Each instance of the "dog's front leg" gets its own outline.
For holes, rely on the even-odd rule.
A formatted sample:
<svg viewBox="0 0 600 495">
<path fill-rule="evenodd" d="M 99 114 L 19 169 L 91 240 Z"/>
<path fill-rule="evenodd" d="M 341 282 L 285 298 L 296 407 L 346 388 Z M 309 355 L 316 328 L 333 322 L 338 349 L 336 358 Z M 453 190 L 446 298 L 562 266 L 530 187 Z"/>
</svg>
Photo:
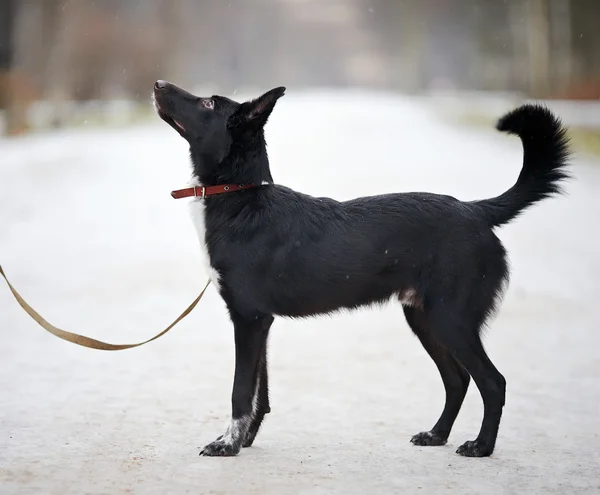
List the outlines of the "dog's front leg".
<svg viewBox="0 0 600 495">
<path fill-rule="evenodd" d="M 253 399 L 253 418 L 248 431 L 242 444 L 242 447 L 250 447 L 253 443 L 257 435 L 266 414 L 270 413 L 268 381 L 267 346 L 269 342 L 265 342 L 260 358 L 258 372 L 259 376 L 256 385 L 256 390 Z"/>
<path fill-rule="evenodd" d="M 236 314 L 232 310 L 231 314 L 234 325 L 236 359 L 236 363 L 232 397 L 232 419 L 224 435 L 204 447 L 200 454 L 206 456 L 233 456 L 238 454 L 252 424 L 257 403 L 255 395 L 258 391 L 259 367 L 261 354 L 266 344 L 269 329 L 274 318 L 270 316 L 244 318 Z"/>
</svg>

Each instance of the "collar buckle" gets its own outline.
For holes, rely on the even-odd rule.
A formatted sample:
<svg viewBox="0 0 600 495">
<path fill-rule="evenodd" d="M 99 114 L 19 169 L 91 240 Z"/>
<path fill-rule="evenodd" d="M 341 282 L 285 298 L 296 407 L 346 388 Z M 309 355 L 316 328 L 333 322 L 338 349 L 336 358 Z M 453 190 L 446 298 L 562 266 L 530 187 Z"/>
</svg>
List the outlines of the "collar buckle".
<svg viewBox="0 0 600 495">
<path fill-rule="evenodd" d="M 203 185 L 202 187 L 194 186 L 194 197 L 199 197 L 203 200 L 206 196 L 206 189 Z M 198 192 L 198 189 L 200 189 L 201 193 L 199 196 Z"/>
</svg>

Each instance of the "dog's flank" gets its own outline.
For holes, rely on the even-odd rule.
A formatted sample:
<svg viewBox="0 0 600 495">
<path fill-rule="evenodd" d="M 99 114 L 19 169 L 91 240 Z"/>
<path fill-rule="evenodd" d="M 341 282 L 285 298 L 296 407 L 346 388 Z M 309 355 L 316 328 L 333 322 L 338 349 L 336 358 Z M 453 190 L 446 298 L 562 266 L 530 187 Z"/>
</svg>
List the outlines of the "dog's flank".
<svg viewBox="0 0 600 495">
<path fill-rule="evenodd" d="M 497 307 L 509 274 L 505 250 L 493 230 L 540 200 L 559 191 L 559 182 L 564 179 L 569 150 L 564 127 L 547 109 L 533 105 L 523 105 L 498 121 L 498 129 L 520 135 L 524 148 L 524 165 L 515 185 L 496 198 L 465 203 L 449 196 L 429 193 L 388 194 L 339 202 L 329 198 L 315 198 L 272 183 L 263 128 L 285 88 L 276 88 L 251 101 L 241 104 L 221 96 L 199 98 L 163 81 L 154 88 L 158 115 L 189 142 L 195 179 L 202 185 L 232 184 L 256 184 L 256 188 L 194 200 L 203 206 L 202 222 L 196 222 L 201 242 L 206 244 L 207 257 L 234 326 L 236 361 L 232 400 L 232 420 L 226 434 L 204 448 L 203 455 L 236 455 L 242 446 L 251 445 L 269 408 L 266 342 L 274 316 L 305 317 L 386 302 L 391 299 L 400 301 L 408 324 L 438 368 L 445 387 L 446 399 L 442 413 L 432 429 L 413 436 L 412 442 L 418 445 L 445 445 L 473 377 L 484 402 L 484 416 L 478 436 L 459 447 L 457 453 L 466 456 L 486 456 L 493 453 L 505 399 L 506 381 L 487 356 L 480 338 L 481 329 Z"/>
</svg>

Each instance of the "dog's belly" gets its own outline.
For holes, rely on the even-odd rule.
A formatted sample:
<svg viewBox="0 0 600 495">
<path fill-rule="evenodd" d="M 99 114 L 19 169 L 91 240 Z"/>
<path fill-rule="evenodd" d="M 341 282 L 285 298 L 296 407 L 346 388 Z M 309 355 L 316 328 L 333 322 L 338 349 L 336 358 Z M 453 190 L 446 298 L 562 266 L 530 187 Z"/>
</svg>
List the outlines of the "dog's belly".
<svg viewBox="0 0 600 495">
<path fill-rule="evenodd" d="M 322 314 L 326 314 L 346 309 L 354 309 L 375 304 L 382 304 L 393 298 L 397 298 L 404 306 L 415 306 L 419 305 L 415 290 L 404 281 L 399 278 L 390 278 L 386 280 L 373 281 L 371 277 L 363 277 L 359 280 L 346 279 L 344 275 L 337 283 L 329 284 L 326 288 L 317 281 L 308 284 L 306 280 L 300 282 L 292 279 L 286 281 L 282 284 L 277 284 L 277 289 L 269 292 L 270 309 L 276 316 L 301 317 Z"/>
<path fill-rule="evenodd" d="M 205 213 L 205 205 L 201 199 L 196 199 L 190 202 L 190 212 L 197 234 L 199 240 L 200 248 L 201 261 L 207 275 L 218 290 L 220 289 L 219 280 L 219 274 L 217 270 L 213 268 L 210 262 L 210 258 L 206 242 Z"/>
</svg>

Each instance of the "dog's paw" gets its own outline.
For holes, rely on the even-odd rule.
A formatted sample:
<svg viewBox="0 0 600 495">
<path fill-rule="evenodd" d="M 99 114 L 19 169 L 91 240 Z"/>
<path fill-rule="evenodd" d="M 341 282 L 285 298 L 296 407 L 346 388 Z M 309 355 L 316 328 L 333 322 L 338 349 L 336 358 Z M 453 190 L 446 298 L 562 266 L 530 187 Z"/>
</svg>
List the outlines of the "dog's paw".
<svg viewBox="0 0 600 495">
<path fill-rule="evenodd" d="M 228 442 L 223 440 L 223 435 L 220 438 L 211 443 L 207 445 L 201 450 L 200 455 L 203 456 L 234 456 L 238 454 L 240 450 L 240 445 L 232 442 Z"/>
<path fill-rule="evenodd" d="M 447 444 L 447 439 L 443 438 L 437 434 L 429 431 L 424 431 L 426 432 L 421 432 L 415 435 L 411 438 L 411 443 L 418 446 L 439 446 Z"/>
<path fill-rule="evenodd" d="M 255 416 L 246 433 L 243 440 L 242 445 L 244 448 L 252 446 L 255 439 L 261 426 L 263 420 L 266 413 L 262 412 Z"/>
<path fill-rule="evenodd" d="M 242 447 L 247 448 L 247 447 L 251 447 L 257 435 L 260 425 L 260 424 L 256 425 L 252 425 L 251 427 L 246 434 L 242 443 Z"/>
<path fill-rule="evenodd" d="M 251 447 L 256 437 L 257 433 L 258 432 L 251 432 L 250 430 L 246 436 L 242 444 L 243 449 L 244 448 Z"/>
<path fill-rule="evenodd" d="M 490 456 L 494 449 L 489 447 L 479 440 L 475 440 L 473 441 L 467 441 L 456 450 L 456 453 L 462 456 L 469 457 L 483 457 Z"/>
</svg>

